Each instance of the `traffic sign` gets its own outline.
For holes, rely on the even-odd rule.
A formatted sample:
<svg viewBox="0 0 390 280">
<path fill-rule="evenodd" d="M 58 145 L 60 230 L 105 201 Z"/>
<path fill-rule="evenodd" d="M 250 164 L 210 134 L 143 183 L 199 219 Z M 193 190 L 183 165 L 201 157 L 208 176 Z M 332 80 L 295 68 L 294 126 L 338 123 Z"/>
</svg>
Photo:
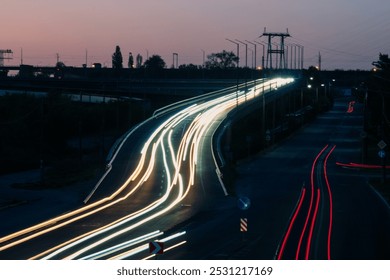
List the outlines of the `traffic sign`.
<svg viewBox="0 0 390 280">
<path fill-rule="evenodd" d="M 247 218 L 241 218 L 240 221 L 240 231 L 243 232 L 247 232 L 248 227 L 247 226 Z"/>
<path fill-rule="evenodd" d="M 381 150 L 378 152 L 378 156 L 383 159 L 384 157 L 385 159 L 386 154 L 387 153 L 383 150 Z"/>
<path fill-rule="evenodd" d="M 149 245 L 149 250 L 150 254 L 163 254 L 164 252 L 164 243 L 162 242 L 150 242 Z"/>
<path fill-rule="evenodd" d="M 382 151 L 387 145 L 385 141 L 383 140 L 381 140 L 377 145 Z"/>
</svg>

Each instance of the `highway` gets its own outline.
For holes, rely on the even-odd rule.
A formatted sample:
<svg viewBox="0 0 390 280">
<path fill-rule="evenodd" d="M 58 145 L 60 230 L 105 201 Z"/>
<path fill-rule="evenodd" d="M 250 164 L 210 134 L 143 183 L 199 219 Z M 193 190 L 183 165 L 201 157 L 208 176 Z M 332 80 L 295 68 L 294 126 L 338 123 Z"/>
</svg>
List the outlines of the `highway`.
<svg viewBox="0 0 390 280">
<path fill-rule="evenodd" d="M 228 195 L 223 182 L 212 143 L 213 136 L 219 125 L 229 112 L 264 94 L 271 96 L 279 93 L 277 89 L 293 82 L 293 79 L 260 80 L 187 100 L 158 110 L 153 116 L 128 132 L 120 141 L 113 152 L 105 174 L 84 201 L 85 205 L 72 211 L 0 238 L 0 259 L 129 259 L 150 258 L 147 244 L 155 239 L 165 243 L 165 252 L 177 251 L 179 247 L 186 245 L 189 232 L 178 229 L 181 225 L 195 218 L 214 202 L 215 197 L 223 198 Z"/>
<path fill-rule="evenodd" d="M 351 98 L 338 98 L 333 108 L 328 112 L 318 115 L 315 120 L 281 143 L 262 154 L 247 160 L 237 168 L 236 192 L 238 197 L 248 197 L 252 203 L 247 211 L 240 210 L 233 204 L 214 214 L 219 215 L 223 214 L 228 217 L 221 222 L 218 229 L 228 236 L 228 240 L 221 236 L 214 243 L 214 251 L 207 258 L 248 259 L 286 259 L 377 260 L 390 258 L 390 207 L 369 184 L 370 178 L 380 178 L 381 174 L 380 170 L 364 170 L 353 164 L 342 165 L 341 163 L 361 163 L 361 133 L 363 122 L 363 104 L 357 102 L 351 110 Z M 248 218 L 248 230 L 243 239 L 238 230 L 238 222 L 240 217 Z"/>
<path fill-rule="evenodd" d="M 209 207 L 178 228 L 186 231 L 187 244 L 180 250 L 172 250 L 157 258 L 162 259 L 218 259 L 241 260 L 300 259 L 319 260 L 377 260 L 390 258 L 390 208 L 380 195 L 367 183 L 370 177 L 381 176 L 380 170 L 364 171 L 355 164 L 341 164 L 360 162 L 361 152 L 361 140 L 360 135 L 363 122 L 363 105 L 357 102 L 351 110 L 351 98 L 341 98 L 336 100 L 334 107 L 328 112 L 320 114 L 311 122 L 280 143 L 257 155 L 244 160 L 236 167 L 235 195 L 220 199 L 215 197 Z M 238 200 L 248 198 L 251 205 L 245 210 L 238 206 Z M 240 218 L 247 218 L 247 232 L 240 232 Z"/>
</svg>

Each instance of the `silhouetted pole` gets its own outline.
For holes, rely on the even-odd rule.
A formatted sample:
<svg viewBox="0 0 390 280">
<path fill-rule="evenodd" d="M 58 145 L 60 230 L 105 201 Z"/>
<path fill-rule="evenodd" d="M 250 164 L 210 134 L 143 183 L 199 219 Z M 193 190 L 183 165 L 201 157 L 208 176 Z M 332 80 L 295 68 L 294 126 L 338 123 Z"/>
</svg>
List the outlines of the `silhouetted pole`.
<svg viewBox="0 0 390 280">
<path fill-rule="evenodd" d="M 254 42 L 260 45 L 262 45 L 263 50 L 262 57 L 262 66 L 261 64 L 262 70 L 264 70 L 265 54 L 265 44 L 264 44 L 260 42 L 256 41 Z"/>
<path fill-rule="evenodd" d="M 247 65 L 247 55 L 248 45 L 245 43 L 237 39 L 236 40 L 236 41 L 244 45 L 245 45 L 245 67 L 249 67 Z"/>
<path fill-rule="evenodd" d="M 206 67 L 205 66 L 205 52 L 202 48 L 201 50 L 203 55 L 203 59 L 202 68 Z"/>
<path fill-rule="evenodd" d="M 173 53 L 173 69 L 178 68 L 178 53 Z M 176 61 L 175 59 L 176 57 Z"/>
<path fill-rule="evenodd" d="M 238 107 L 238 91 L 239 85 L 238 87 L 239 81 L 239 71 L 238 73 L 239 69 L 239 43 L 236 42 L 232 40 L 226 38 L 226 40 L 232 42 L 230 43 L 236 44 L 237 50 L 237 59 L 238 57 L 236 69 L 237 69 L 237 83 L 236 87 L 237 85 L 236 92 L 236 107 Z"/>
<path fill-rule="evenodd" d="M 245 102 L 247 99 L 247 75 L 248 77 L 247 72 L 248 68 L 247 63 L 247 55 L 248 45 L 245 43 L 237 39 L 235 40 L 240 43 L 245 45 L 245 73 L 244 71 L 245 75 Z"/>
<path fill-rule="evenodd" d="M 257 45 L 255 43 L 245 40 L 246 42 L 253 45 L 254 47 L 254 67 L 251 68 L 256 68 L 257 62 Z"/>
</svg>

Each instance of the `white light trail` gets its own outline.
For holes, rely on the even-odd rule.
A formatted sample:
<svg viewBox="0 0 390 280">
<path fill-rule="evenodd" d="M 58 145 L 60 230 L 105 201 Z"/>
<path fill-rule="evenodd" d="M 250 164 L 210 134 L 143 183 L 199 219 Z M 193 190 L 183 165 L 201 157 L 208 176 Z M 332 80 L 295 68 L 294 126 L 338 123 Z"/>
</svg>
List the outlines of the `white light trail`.
<svg viewBox="0 0 390 280">
<path fill-rule="evenodd" d="M 129 232 L 168 212 L 187 196 L 191 188 L 195 183 L 196 168 L 201 142 L 208 130 L 216 119 L 225 117 L 236 106 L 249 101 L 259 95 L 292 82 L 292 79 L 283 79 L 279 78 L 270 80 L 251 88 L 245 93 L 244 91 L 234 92 L 187 107 L 174 114 L 159 125 L 147 139 L 143 146 L 138 164 L 132 173 L 122 185 L 110 196 L 91 204 L 66 214 L 0 239 L 0 243 L 22 236 L 22 238 L 1 247 L 0 251 L 16 245 L 96 213 L 127 199 L 147 181 L 155 169 L 158 156 L 162 155 L 163 167 L 167 176 L 165 192 L 161 197 L 156 199 L 144 207 L 125 216 L 107 225 L 80 236 L 53 248 L 48 250 L 44 258 L 48 259 L 56 257 L 69 251 L 68 259 L 78 258 L 91 250 L 88 255 L 81 258 L 103 258 L 109 251 L 126 245 L 122 243 L 98 252 L 91 252 L 96 248 L 116 238 L 121 235 Z M 184 125 L 186 129 L 179 143 L 173 143 L 172 138 L 175 128 L 182 130 L 179 125 Z M 124 192 L 131 182 L 134 182 L 132 188 Z M 131 242 L 138 239 L 134 238 L 125 244 L 132 244 Z M 131 250 L 132 254 L 138 250 L 137 248 Z M 192 119 L 188 126 L 184 123 Z M 76 251 L 75 247 L 83 247 Z M 170 156 L 168 158 L 166 150 Z"/>
</svg>

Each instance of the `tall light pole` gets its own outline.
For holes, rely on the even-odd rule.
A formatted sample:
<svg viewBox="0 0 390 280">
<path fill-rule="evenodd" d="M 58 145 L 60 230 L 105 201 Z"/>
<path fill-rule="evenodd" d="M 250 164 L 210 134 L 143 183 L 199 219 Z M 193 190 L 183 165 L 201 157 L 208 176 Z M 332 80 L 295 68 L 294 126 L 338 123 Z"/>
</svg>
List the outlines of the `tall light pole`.
<svg viewBox="0 0 390 280">
<path fill-rule="evenodd" d="M 205 66 L 205 50 L 201 49 L 203 56 L 203 61 L 202 68 L 206 67 Z"/>
<path fill-rule="evenodd" d="M 247 71 L 248 67 L 247 63 L 248 59 L 247 58 L 248 44 L 241 41 L 237 39 L 235 40 L 240 43 L 245 45 L 245 73 L 244 71 L 245 75 L 245 102 L 247 99 Z"/>
<path fill-rule="evenodd" d="M 226 38 L 226 40 L 232 42 L 230 43 L 236 44 L 237 50 L 237 59 L 238 57 L 237 64 L 237 69 L 239 66 L 239 43 L 236 42 L 232 40 Z"/>
<path fill-rule="evenodd" d="M 254 68 L 256 68 L 257 62 L 257 45 L 255 43 L 245 40 L 246 42 L 253 45 L 254 47 Z"/>
<path fill-rule="evenodd" d="M 304 48 L 302 45 L 296 44 L 292 44 L 294 47 L 294 69 L 298 69 L 301 70 L 303 69 L 304 53 Z M 298 47 L 298 51 L 297 49 Z"/>
<path fill-rule="evenodd" d="M 236 67 L 237 71 L 237 81 L 236 88 L 237 86 L 236 91 L 236 107 L 238 107 L 238 88 L 239 78 L 238 74 L 239 75 L 238 71 L 239 67 L 239 43 L 236 42 L 232 40 L 226 38 L 226 40 L 234 44 L 236 44 L 237 48 L 237 63 Z"/>
<path fill-rule="evenodd" d="M 290 61 L 290 67 L 286 67 L 292 70 L 293 68 L 294 70 L 293 65 L 293 59 L 294 55 L 293 48 L 295 48 L 295 45 L 293 44 L 286 44 L 287 48 L 287 66 L 289 63 L 289 59 Z"/>
<path fill-rule="evenodd" d="M 250 48 L 249 47 L 249 52 L 250 50 L 252 54 L 251 55 L 251 64 L 252 64 L 251 68 L 253 69 L 255 64 L 254 50 Z"/>
<path fill-rule="evenodd" d="M 301 46 L 301 71 L 304 67 L 304 46 Z"/>
<path fill-rule="evenodd" d="M 247 53 L 248 47 L 247 43 L 245 43 L 237 39 L 236 40 L 236 41 L 244 45 L 245 45 L 245 67 L 248 67 L 247 62 Z"/>
<path fill-rule="evenodd" d="M 173 69 L 178 68 L 178 53 L 173 53 Z M 176 67 L 175 64 L 175 60 L 176 62 Z M 175 59 L 176 56 L 176 61 Z"/>
<path fill-rule="evenodd" d="M 257 41 L 253 41 L 256 43 L 262 46 L 263 50 L 262 57 L 262 69 L 264 69 L 265 52 L 265 44 Z"/>
</svg>

